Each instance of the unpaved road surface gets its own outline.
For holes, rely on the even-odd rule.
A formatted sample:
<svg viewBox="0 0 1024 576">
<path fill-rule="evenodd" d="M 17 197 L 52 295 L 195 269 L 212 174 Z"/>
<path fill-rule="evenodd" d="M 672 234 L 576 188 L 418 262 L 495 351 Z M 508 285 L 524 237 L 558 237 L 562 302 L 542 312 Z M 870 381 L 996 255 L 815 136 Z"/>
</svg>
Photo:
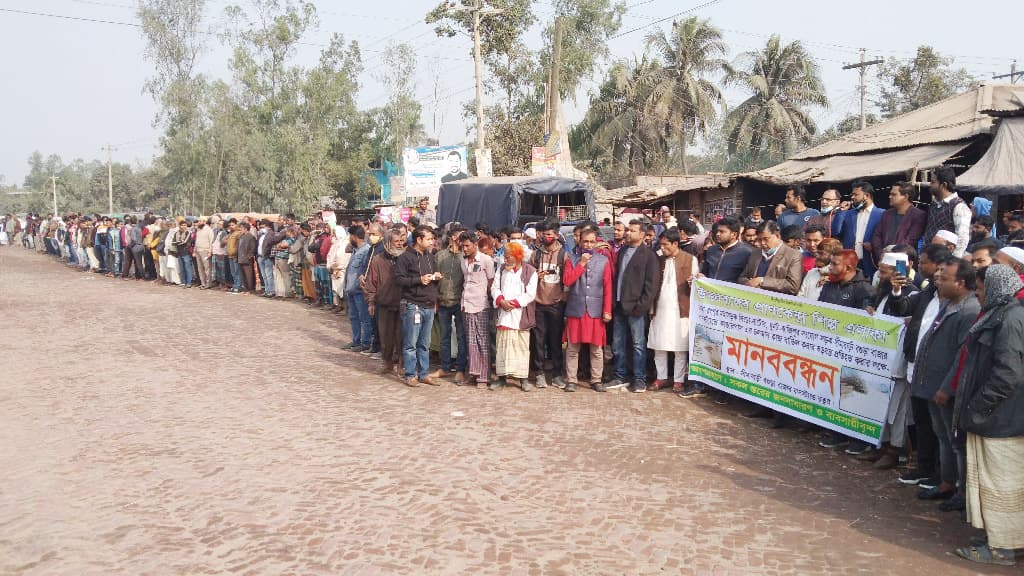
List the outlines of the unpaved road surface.
<svg viewBox="0 0 1024 576">
<path fill-rule="evenodd" d="M 489 392 L 452 386 L 411 389 L 373 374 L 376 364 L 338 349 L 347 341 L 347 318 L 289 303 L 116 280 L 78 272 L 43 256 L 7 246 L 0 258 L 0 574 L 758 574 L 961 575 L 981 572 L 949 552 L 972 533 L 960 520 L 914 499 L 914 490 L 896 484 L 897 471 L 879 472 L 844 455 L 819 449 L 814 434 L 766 430 L 764 421 L 741 419 L 738 406 L 717 406 L 708 399 L 684 401 L 669 393 L 564 393 L 556 389 Z"/>
</svg>

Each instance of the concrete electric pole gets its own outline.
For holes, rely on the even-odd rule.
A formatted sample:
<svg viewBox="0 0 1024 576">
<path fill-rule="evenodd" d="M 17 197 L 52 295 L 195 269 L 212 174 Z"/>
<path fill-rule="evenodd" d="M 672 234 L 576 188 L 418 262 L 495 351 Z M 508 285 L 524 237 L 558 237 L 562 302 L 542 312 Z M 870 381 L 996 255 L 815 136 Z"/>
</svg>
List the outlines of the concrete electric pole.
<svg viewBox="0 0 1024 576">
<path fill-rule="evenodd" d="M 1024 71 L 1018 72 L 1016 68 L 1016 60 L 1013 60 L 1011 64 L 1010 70 L 1010 74 L 997 75 L 993 76 L 993 79 L 1009 78 L 1011 84 L 1015 84 L 1017 76 L 1024 76 Z"/>
<path fill-rule="evenodd" d="M 107 146 L 102 149 L 107 151 L 108 157 L 108 214 L 113 214 L 112 187 L 112 152 L 114 149 L 108 142 Z"/>
<path fill-rule="evenodd" d="M 477 177 L 491 177 L 491 168 L 490 155 L 485 143 L 484 112 L 482 74 L 482 63 L 480 29 L 482 17 L 502 14 L 503 10 L 483 6 L 483 0 L 476 0 L 474 4 L 453 9 L 456 11 L 466 11 L 471 12 L 473 19 L 473 48 L 476 88 L 477 143 L 476 157 L 477 161 Z"/>
<path fill-rule="evenodd" d="M 866 49 L 862 48 L 860 51 L 860 62 L 855 64 L 850 64 L 842 67 L 845 70 L 858 68 L 860 71 L 860 127 L 861 131 L 867 127 L 866 118 L 866 70 L 868 66 L 881 64 L 885 61 L 878 59 L 867 61 L 865 60 L 866 54 Z"/>
<path fill-rule="evenodd" d="M 56 190 L 56 181 L 59 177 L 52 175 L 51 178 L 52 183 L 53 205 L 53 215 L 56 216 L 58 215 L 57 201 Z"/>
</svg>

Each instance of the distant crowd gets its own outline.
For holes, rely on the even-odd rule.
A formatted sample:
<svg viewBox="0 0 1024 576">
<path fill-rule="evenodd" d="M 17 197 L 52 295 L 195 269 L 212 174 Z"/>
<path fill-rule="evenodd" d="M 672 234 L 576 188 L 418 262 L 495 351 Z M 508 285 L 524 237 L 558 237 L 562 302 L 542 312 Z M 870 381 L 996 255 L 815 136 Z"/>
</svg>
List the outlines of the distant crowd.
<svg viewBox="0 0 1024 576">
<path fill-rule="evenodd" d="M 316 217 L 300 222 L 290 213 L 277 222 L 215 217 L 196 220 L 73 215 L 19 218 L 8 215 L 2 229 L 8 241 L 52 255 L 83 271 L 178 286 L 302 300 L 312 305 L 347 311 L 353 337 L 345 350 L 379 361 L 379 372 L 412 387 L 441 385 L 443 381 L 493 390 L 512 386 L 525 392 L 538 388 L 646 391 L 669 390 L 686 399 L 703 398 L 710 390 L 688 377 L 691 283 L 704 276 L 770 292 L 905 318 L 906 330 L 880 449 L 831 431 L 817 441 L 823 449 L 838 449 L 881 470 L 904 466 L 899 482 L 920 487 L 916 498 L 939 502 L 940 511 L 960 513 L 988 535 L 955 550 L 961 557 L 979 563 L 1014 564 L 1016 548 L 1024 548 L 1024 257 L 1024 219 L 1014 214 L 1004 219 L 1008 235 L 997 239 L 989 201 L 979 197 L 970 204 L 957 194 L 954 171 L 944 168 L 934 171 L 929 188 L 934 202 L 918 209 L 916 186 L 904 182 L 888 189 L 889 209 L 875 207 L 876 189 L 866 181 L 853 182 L 847 203 L 836 189 L 824 192 L 820 211 L 808 207 L 804 188 L 791 186 L 774 220 L 763 219 L 759 208 L 742 218 L 727 215 L 704 228 L 697 218 L 676 219 L 667 206 L 654 217 L 615 222 L 610 240 L 595 222 L 581 222 L 563 237 L 558 221 L 542 221 L 526 230 L 496 230 L 450 222 L 438 227 L 425 202 L 407 226 L 372 219 L 335 226 Z M 762 407 L 748 406 L 743 416 L 767 419 L 771 428 L 809 426 Z M 716 389 L 711 399 L 726 404 L 731 397 Z"/>
</svg>

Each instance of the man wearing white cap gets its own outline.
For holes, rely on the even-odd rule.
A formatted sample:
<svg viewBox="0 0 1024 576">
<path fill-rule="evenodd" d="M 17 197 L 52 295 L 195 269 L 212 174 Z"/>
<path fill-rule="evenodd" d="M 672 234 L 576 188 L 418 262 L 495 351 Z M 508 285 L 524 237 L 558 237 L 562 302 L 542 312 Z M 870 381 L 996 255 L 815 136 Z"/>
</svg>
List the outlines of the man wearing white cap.
<svg viewBox="0 0 1024 576">
<path fill-rule="evenodd" d="M 931 240 L 931 244 L 937 244 L 945 246 L 952 252 L 956 249 L 957 239 L 957 235 L 951 231 L 945 230 L 939 230 Z"/>
<path fill-rule="evenodd" d="M 999 264 L 1003 264 L 1009 266 L 1024 279 L 1024 249 L 1011 246 L 1000 249 L 996 254 L 995 259 Z"/>
</svg>

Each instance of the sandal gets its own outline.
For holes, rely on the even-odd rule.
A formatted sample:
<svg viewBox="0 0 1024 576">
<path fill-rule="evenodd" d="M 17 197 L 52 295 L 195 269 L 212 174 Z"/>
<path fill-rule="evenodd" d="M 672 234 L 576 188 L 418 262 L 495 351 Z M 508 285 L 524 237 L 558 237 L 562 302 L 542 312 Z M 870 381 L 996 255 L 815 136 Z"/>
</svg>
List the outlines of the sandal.
<svg viewBox="0 0 1024 576">
<path fill-rule="evenodd" d="M 961 557 L 970 561 L 983 564 L 1010 566 L 1015 565 L 1014 555 L 1013 551 L 1005 551 L 998 549 L 991 548 L 986 544 L 981 546 L 971 546 L 963 548 L 958 548 L 955 552 Z"/>
</svg>

